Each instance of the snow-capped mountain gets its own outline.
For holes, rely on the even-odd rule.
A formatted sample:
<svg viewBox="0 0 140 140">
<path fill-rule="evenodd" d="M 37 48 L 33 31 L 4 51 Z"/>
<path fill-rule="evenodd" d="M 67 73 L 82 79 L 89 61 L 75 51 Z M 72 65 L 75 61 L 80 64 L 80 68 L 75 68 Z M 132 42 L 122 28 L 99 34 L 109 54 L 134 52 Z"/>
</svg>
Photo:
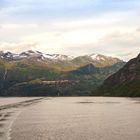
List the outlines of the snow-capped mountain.
<svg viewBox="0 0 140 140">
<path fill-rule="evenodd" d="M 91 55 L 87 55 L 93 59 L 91 60 L 102 61 L 100 60 L 105 61 L 109 59 L 120 60 L 120 59 L 114 57 L 102 55 L 103 54 L 89 54 Z"/>
<path fill-rule="evenodd" d="M 114 57 L 107 56 L 100 54 L 94 54 L 86 55 L 75 57 L 67 55 L 55 54 L 47 54 L 37 51 L 27 50 L 29 51 L 27 51 L 17 54 L 9 52 L 5 52 L 1 51 L 0 54 L 0 58 L 3 59 L 11 61 L 21 60 L 23 59 L 36 60 L 40 62 L 40 61 L 44 62 L 48 61 L 51 65 L 51 62 L 56 62 L 54 63 L 61 62 L 62 62 L 62 65 L 64 61 L 71 65 L 72 66 L 83 66 L 88 64 L 92 64 L 98 67 L 103 67 L 115 64 L 116 63 L 121 62 L 123 61 L 119 59 Z"/>
<path fill-rule="evenodd" d="M 67 60 L 71 60 L 75 57 L 71 56 L 64 55 L 58 54 L 42 54 L 43 57 L 48 59 L 57 60 L 62 60 L 63 61 Z"/>
<path fill-rule="evenodd" d="M 14 58 L 18 57 L 20 55 L 9 52 L 5 52 L 1 51 L 0 53 L 0 57 L 1 59 L 5 59 L 12 60 Z"/>
<path fill-rule="evenodd" d="M 1 59 L 14 60 L 18 60 L 28 58 L 36 58 L 44 60 L 47 59 L 52 60 L 67 61 L 65 60 L 69 61 L 73 59 L 75 57 L 71 56 L 64 55 L 58 54 L 47 54 L 37 51 L 28 50 L 28 51 L 23 52 L 19 54 L 15 54 L 10 52 L 5 52 L 1 51 L 0 53 L 0 57 Z"/>
</svg>

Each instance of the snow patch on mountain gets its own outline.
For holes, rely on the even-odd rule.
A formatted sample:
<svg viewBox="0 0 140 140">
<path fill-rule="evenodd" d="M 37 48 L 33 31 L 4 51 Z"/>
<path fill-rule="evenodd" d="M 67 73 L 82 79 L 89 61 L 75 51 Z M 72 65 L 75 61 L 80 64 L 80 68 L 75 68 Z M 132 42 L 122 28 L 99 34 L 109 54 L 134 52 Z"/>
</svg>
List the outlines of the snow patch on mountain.
<svg viewBox="0 0 140 140">
<path fill-rule="evenodd" d="M 105 60 L 105 58 L 110 58 L 108 57 L 103 55 L 97 54 L 92 54 L 88 56 L 92 58 L 92 60 L 98 60 L 96 61 Z"/>
<path fill-rule="evenodd" d="M 31 59 L 29 58 L 33 59 L 35 58 L 40 61 L 47 61 L 45 60 L 57 62 L 58 61 L 70 61 L 76 58 L 78 58 L 70 55 L 54 54 L 47 54 L 37 51 L 29 50 L 18 54 L 17 54 L 9 52 L 6 52 L 0 51 L 0 57 L 1 59 L 12 60 Z M 84 57 L 86 60 L 86 57 L 90 58 L 89 57 L 94 61 L 92 62 L 97 61 L 110 61 L 112 60 L 117 62 L 118 61 L 122 61 L 119 59 L 114 57 L 102 55 L 100 54 L 92 54 L 88 55 L 82 56 L 79 57 Z"/>
<path fill-rule="evenodd" d="M 92 54 L 90 55 L 89 55 L 93 60 L 97 59 L 98 54 Z"/>
</svg>

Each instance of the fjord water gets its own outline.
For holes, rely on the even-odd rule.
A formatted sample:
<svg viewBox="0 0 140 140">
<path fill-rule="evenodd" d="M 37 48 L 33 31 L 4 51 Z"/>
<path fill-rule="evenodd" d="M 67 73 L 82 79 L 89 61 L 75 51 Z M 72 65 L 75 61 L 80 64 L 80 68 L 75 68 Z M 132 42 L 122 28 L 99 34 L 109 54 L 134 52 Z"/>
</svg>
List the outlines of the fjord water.
<svg viewBox="0 0 140 140">
<path fill-rule="evenodd" d="M 4 98 L 4 97 L 2 98 L 1 96 L 0 101 L 0 140 L 5 140 L 10 139 L 10 133 L 12 129 L 11 128 L 12 125 L 20 113 L 29 106 L 33 104 L 37 103 L 43 99 L 44 98 L 34 97 L 14 97 L 10 98 L 12 97 L 6 98 L 8 97 Z"/>
<path fill-rule="evenodd" d="M 37 99 L 37 97 L 11 97 L 7 98 L 6 96 L 6 98 L 2 97 L 0 97 L 0 106 L 12 104 L 19 103 L 25 101 L 34 100 L 32 99 Z"/>
<path fill-rule="evenodd" d="M 27 107 L 22 110 L 14 122 L 11 127 L 10 136 L 11 140 L 140 140 L 140 99 L 138 98 L 133 99 L 129 98 L 123 98 L 101 97 L 59 97 L 57 98 L 45 98 L 40 102 Z"/>
</svg>

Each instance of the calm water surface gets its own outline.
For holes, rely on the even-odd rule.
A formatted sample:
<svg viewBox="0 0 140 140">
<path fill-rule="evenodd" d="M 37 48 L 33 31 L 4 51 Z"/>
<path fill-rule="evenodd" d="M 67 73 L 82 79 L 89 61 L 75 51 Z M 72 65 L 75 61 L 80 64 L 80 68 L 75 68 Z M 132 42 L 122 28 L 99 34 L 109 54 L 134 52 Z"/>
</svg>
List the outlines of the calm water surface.
<svg viewBox="0 0 140 140">
<path fill-rule="evenodd" d="M 129 98 L 125 98 L 91 97 L 61 97 L 59 98 L 46 98 L 35 104 L 25 107 L 18 109 L 18 115 L 14 115 L 16 116 L 10 127 L 9 135 L 8 138 L 12 140 L 140 140 L 140 99 L 138 98 L 133 99 Z"/>
<path fill-rule="evenodd" d="M 0 97 L 0 106 L 5 105 L 17 103 L 29 100 L 33 99 L 37 99 L 37 97 Z"/>
</svg>

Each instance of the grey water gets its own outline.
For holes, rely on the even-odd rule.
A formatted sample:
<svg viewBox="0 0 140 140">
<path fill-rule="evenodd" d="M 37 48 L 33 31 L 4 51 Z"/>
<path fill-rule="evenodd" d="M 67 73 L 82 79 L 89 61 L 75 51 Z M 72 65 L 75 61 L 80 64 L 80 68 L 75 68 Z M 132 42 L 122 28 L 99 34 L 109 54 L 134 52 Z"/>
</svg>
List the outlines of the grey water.
<svg viewBox="0 0 140 140">
<path fill-rule="evenodd" d="M 5 140 L 5 139 L 16 140 L 140 140 L 140 98 L 124 98 L 102 97 L 53 97 L 47 98 L 47 97 L 40 100 L 39 102 L 24 106 L 10 108 L 5 110 L 0 110 L 0 115 L 9 112 L 13 112 L 4 121 L 0 121 L 0 139 Z M 3 132 L 7 130 L 7 133 Z M 4 137 L 5 134 L 8 137 Z"/>
</svg>

